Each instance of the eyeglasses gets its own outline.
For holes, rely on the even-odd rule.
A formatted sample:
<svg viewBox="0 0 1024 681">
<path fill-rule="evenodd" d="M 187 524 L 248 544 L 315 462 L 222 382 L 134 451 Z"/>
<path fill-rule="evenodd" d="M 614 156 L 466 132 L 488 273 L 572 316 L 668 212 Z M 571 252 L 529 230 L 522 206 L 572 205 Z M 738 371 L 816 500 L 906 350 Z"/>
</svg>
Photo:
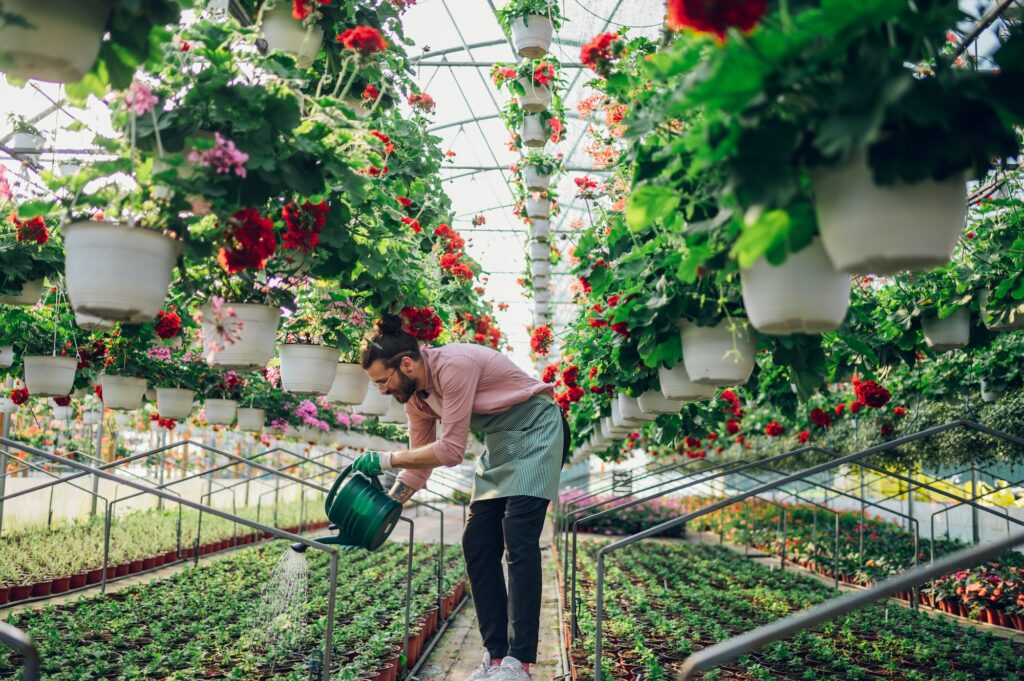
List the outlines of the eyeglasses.
<svg viewBox="0 0 1024 681">
<path fill-rule="evenodd" d="M 391 369 L 391 373 L 389 375 L 386 379 L 374 381 L 375 384 L 380 387 L 386 387 L 390 382 L 394 374 L 397 370 L 397 367 Z"/>
</svg>

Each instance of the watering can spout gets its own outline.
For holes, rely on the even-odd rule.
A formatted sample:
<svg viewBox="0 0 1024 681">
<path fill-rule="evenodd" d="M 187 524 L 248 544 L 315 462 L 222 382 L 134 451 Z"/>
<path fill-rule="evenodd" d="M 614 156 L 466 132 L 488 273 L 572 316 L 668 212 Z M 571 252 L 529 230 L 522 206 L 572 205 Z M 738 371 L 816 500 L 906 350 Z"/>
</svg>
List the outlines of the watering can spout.
<svg viewBox="0 0 1024 681">
<path fill-rule="evenodd" d="M 291 550 L 297 553 L 305 553 L 308 547 L 307 545 L 301 542 L 296 542 L 290 545 Z"/>
</svg>

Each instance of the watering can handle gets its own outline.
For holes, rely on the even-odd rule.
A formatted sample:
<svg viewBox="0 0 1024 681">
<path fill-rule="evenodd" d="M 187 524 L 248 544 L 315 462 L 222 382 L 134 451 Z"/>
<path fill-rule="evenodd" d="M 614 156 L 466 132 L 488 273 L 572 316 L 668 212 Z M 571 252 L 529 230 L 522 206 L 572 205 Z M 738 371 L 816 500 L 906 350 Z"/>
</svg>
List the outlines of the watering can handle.
<svg viewBox="0 0 1024 681">
<path fill-rule="evenodd" d="M 352 465 L 350 464 L 343 469 L 331 488 L 328 494 L 325 505 L 328 509 L 333 505 L 333 501 L 339 488 L 352 469 Z"/>
</svg>

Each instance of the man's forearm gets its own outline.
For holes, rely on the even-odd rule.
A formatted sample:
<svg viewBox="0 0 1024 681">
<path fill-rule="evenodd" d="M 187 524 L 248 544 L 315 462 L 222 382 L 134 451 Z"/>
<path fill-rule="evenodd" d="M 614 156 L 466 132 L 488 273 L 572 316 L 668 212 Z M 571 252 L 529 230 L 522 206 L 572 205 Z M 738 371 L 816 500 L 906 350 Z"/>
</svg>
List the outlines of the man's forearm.
<svg viewBox="0 0 1024 681">
<path fill-rule="evenodd" d="M 442 465 L 434 451 L 434 445 L 433 443 L 411 450 L 392 452 L 390 464 L 393 469 L 426 469 L 435 468 Z"/>
<path fill-rule="evenodd" d="M 416 490 L 401 482 L 396 481 L 389 493 L 390 496 L 403 504 L 406 502 L 415 494 Z"/>
</svg>

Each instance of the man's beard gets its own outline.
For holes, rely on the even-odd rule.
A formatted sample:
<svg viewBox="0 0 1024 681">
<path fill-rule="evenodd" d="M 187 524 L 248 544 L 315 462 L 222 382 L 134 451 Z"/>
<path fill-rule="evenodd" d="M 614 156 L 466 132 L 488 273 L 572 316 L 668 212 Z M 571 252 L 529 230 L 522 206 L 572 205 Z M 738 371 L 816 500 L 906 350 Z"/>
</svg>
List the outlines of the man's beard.
<svg viewBox="0 0 1024 681">
<path fill-rule="evenodd" d="M 396 372 L 398 378 L 398 387 L 389 389 L 389 394 L 397 401 L 402 404 L 407 403 L 416 390 L 416 383 L 414 379 L 405 375 L 400 371 Z"/>
</svg>

